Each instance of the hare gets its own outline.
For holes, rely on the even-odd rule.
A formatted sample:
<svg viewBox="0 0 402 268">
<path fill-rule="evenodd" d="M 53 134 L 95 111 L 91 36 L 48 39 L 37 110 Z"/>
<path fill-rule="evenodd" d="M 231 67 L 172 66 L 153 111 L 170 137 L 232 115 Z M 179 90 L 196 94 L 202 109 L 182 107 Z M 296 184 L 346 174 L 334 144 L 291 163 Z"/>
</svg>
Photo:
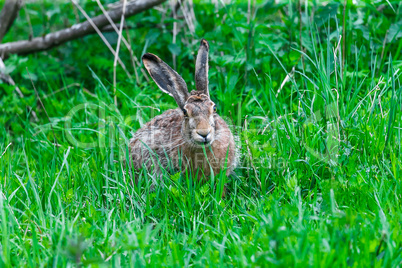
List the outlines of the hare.
<svg viewBox="0 0 402 268">
<path fill-rule="evenodd" d="M 234 138 L 227 124 L 216 112 L 216 105 L 210 98 L 208 87 L 208 61 L 209 45 L 207 41 L 202 38 L 196 60 L 195 73 L 195 79 L 196 89 L 189 93 L 185 82 L 181 76 L 157 56 L 150 53 L 144 54 L 142 58 L 145 67 L 154 81 L 163 92 L 173 96 L 179 108 L 169 110 L 154 118 L 135 133 L 130 142 L 130 157 L 133 166 L 137 171 L 144 166 L 150 168 L 153 164 L 155 173 L 161 174 L 160 168 L 172 167 L 183 171 L 189 168 L 192 175 L 199 174 L 197 179 L 208 178 L 212 172 L 216 174 L 226 168 L 225 172 L 229 177 L 235 166 L 235 145 Z"/>
</svg>

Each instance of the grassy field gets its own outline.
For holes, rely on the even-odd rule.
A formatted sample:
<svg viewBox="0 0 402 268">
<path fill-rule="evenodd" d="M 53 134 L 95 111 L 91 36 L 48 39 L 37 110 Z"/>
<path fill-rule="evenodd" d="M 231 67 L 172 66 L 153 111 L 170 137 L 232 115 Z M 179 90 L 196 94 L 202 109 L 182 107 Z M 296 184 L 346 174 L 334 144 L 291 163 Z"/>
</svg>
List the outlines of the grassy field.
<svg viewBox="0 0 402 268">
<path fill-rule="evenodd" d="M 195 1 L 193 8 L 187 1 L 174 19 L 171 2 L 130 18 L 127 23 L 132 28 L 123 33 L 130 42 L 134 57 L 139 59 L 144 52 L 156 53 L 182 75 L 191 89 L 195 87 L 193 74 L 196 53 L 201 37 L 210 42 L 210 91 L 219 113 L 232 127 L 237 136 L 240 159 L 234 175 L 228 178 L 219 173 L 203 186 L 178 171 L 166 173 L 162 181 L 155 181 L 151 173 L 145 171 L 135 174 L 126 173 L 127 141 L 138 128 L 156 115 L 177 106 L 173 99 L 160 91 L 144 72 L 143 66 L 133 58 L 122 43 L 119 55 L 127 70 L 118 65 L 116 71 L 116 95 L 114 88 L 114 57 L 96 34 L 44 52 L 23 56 L 12 56 L 5 61 L 7 69 L 25 96 L 20 98 L 11 86 L 0 84 L 0 267 L 7 267 L 203 266 L 267 267 L 402 267 L 402 154 L 401 150 L 402 96 L 401 80 L 402 56 L 402 6 L 399 1 L 367 1 L 340 1 L 289 1 Z M 2 42 L 28 39 L 29 35 L 40 36 L 86 19 L 68 1 L 56 3 L 47 0 L 26 3 L 12 29 Z M 102 13 L 95 1 L 81 1 L 82 6 L 91 16 Z M 119 38 L 115 32 L 105 32 L 105 38 L 115 48 Z M 227 182 L 228 193 L 221 199 L 221 186 Z M 157 184 L 151 192 L 151 182 Z"/>
</svg>

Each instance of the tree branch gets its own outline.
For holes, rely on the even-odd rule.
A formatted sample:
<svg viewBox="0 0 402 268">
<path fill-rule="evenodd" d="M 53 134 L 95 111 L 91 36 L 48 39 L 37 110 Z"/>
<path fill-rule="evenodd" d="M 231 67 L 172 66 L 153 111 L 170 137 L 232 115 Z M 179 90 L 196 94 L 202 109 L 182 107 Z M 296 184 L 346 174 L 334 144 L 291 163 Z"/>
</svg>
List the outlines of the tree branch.
<svg viewBox="0 0 402 268">
<path fill-rule="evenodd" d="M 21 0 L 6 0 L 2 9 L 0 13 L 0 43 L 5 35 L 9 30 L 17 16 L 22 3 Z"/>
<path fill-rule="evenodd" d="M 36 37 L 31 40 L 19 41 L 2 44 L 0 44 L 0 57 L 4 58 L 11 54 L 26 54 L 46 50 L 72 40 L 80 38 L 86 35 L 94 33 L 95 30 L 87 20 L 85 22 L 73 25 L 72 27 L 48 34 L 42 37 Z M 160 4 L 167 0 L 138 0 L 134 1 L 127 2 L 126 8 L 125 17 L 129 17 L 151 8 L 156 5 Z M 105 15 L 100 15 L 92 18 L 93 23 L 99 28 L 104 27 L 110 23 Z M 107 12 L 108 16 L 115 22 L 120 20 L 123 12 L 122 7 L 120 8 L 114 9 Z"/>
</svg>

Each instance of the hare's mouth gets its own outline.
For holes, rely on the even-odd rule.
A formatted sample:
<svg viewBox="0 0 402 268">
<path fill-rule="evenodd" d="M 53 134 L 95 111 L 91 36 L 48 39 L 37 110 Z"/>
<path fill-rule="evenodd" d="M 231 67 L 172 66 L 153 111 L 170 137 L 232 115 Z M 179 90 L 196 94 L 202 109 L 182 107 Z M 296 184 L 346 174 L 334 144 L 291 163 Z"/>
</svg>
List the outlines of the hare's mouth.
<svg viewBox="0 0 402 268">
<path fill-rule="evenodd" d="M 210 133 L 210 132 L 203 135 L 200 135 L 200 134 L 196 132 L 197 133 L 193 133 L 192 138 L 193 143 L 197 145 L 204 145 L 206 146 L 211 145 L 214 140 L 213 137 L 213 133 Z"/>
<path fill-rule="evenodd" d="M 207 146 L 211 145 L 213 142 L 213 140 L 209 141 L 199 141 L 193 140 L 193 142 L 195 145 L 202 146 L 202 145 Z"/>
</svg>

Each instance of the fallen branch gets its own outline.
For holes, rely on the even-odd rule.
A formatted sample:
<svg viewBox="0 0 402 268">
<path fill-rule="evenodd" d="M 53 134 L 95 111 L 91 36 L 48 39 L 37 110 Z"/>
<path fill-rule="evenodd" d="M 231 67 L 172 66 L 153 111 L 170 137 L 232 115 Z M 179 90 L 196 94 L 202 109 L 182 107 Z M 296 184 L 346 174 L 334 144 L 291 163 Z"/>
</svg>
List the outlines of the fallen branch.
<svg viewBox="0 0 402 268">
<path fill-rule="evenodd" d="M 0 13 L 0 43 L 5 35 L 9 30 L 17 16 L 22 3 L 21 0 L 6 0 L 2 9 Z"/>
<path fill-rule="evenodd" d="M 73 25 L 72 27 L 48 34 L 42 37 L 37 37 L 30 40 L 19 41 L 0 44 L 0 55 L 2 58 L 6 57 L 10 54 L 26 54 L 46 50 L 64 43 L 68 41 L 74 40 L 95 32 L 95 31 L 90 22 L 86 21 L 85 22 Z M 167 0 L 137 0 L 128 2 L 126 6 L 125 16 L 126 18 L 134 15 L 151 8 Z M 107 17 L 102 14 L 91 19 L 96 27 L 101 28 L 109 24 Z M 115 22 L 120 20 L 123 12 L 122 8 L 107 11 L 107 15 Z"/>
<path fill-rule="evenodd" d="M 101 32 L 115 32 L 115 30 L 112 25 L 108 25 L 100 29 Z M 126 30 L 130 30 L 134 28 L 128 25 L 123 25 L 123 29 Z M 116 26 L 119 30 L 120 26 L 121 28 L 120 24 L 116 24 Z"/>
</svg>

